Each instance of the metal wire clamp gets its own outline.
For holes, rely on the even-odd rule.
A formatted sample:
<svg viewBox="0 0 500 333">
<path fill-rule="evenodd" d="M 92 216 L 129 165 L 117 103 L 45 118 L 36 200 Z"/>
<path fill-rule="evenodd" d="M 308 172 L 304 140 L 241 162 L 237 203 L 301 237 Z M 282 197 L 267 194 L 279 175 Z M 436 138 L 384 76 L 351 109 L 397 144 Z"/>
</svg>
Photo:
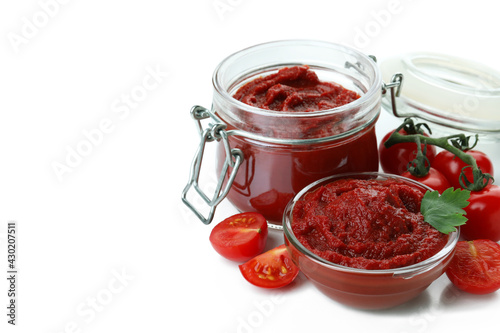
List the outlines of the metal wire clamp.
<svg viewBox="0 0 500 333">
<path fill-rule="evenodd" d="M 213 218 L 217 205 L 227 196 L 238 170 L 243 160 L 243 152 L 239 149 L 231 149 L 228 140 L 228 135 L 226 131 L 227 125 L 216 116 L 214 112 L 201 106 L 194 106 L 191 110 L 191 115 L 197 124 L 198 130 L 200 137 L 200 142 L 191 165 L 189 180 L 182 193 L 182 200 L 204 224 L 210 224 Z M 202 190 L 199 184 L 199 179 L 202 161 L 205 148 L 207 142 L 222 141 L 225 151 L 225 160 L 219 176 L 216 188 L 211 198 Z M 208 206 L 209 211 L 206 217 L 188 200 L 187 196 L 192 187 Z M 208 128 L 203 128 L 202 120 L 210 118 L 210 122 Z M 230 169 L 231 168 L 227 182 L 224 187 L 224 180 Z"/>
<path fill-rule="evenodd" d="M 397 108 L 396 101 L 396 97 L 399 97 L 401 92 L 403 81 L 403 74 L 401 73 L 397 73 L 392 76 L 391 81 L 390 83 L 386 84 L 387 83 L 382 83 L 382 93 L 384 96 L 389 88 L 391 96 L 392 113 L 397 117 L 403 117 L 398 113 Z"/>
</svg>

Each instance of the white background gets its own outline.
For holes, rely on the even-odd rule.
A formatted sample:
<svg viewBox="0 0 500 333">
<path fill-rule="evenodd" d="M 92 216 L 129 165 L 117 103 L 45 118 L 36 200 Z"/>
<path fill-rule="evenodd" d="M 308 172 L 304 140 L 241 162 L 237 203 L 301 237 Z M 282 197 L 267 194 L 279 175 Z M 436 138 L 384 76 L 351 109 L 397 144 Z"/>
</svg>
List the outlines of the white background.
<svg viewBox="0 0 500 333">
<path fill-rule="evenodd" d="M 493 1 L 387 1 L 325 1 L 215 0 L 176 1 L 19 0 L 0 3 L 0 268 L 7 274 L 5 235 L 8 221 L 18 221 L 18 326 L 7 325 L 7 282 L 0 272 L 0 331 L 53 333 L 68 332 L 281 332 L 332 331 L 339 332 L 461 332 L 485 329 L 498 322 L 499 293 L 481 297 L 458 293 L 444 275 L 416 300 L 391 310 L 372 312 L 347 308 L 321 295 L 301 274 L 293 285 L 278 291 L 261 290 L 248 284 L 240 275 L 237 265 L 218 256 L 207 241 L 213 225 L 205 226 L 181 205 L 180 194 L 188 178 L 190 163 L 198 142 L 195 126 L 188 113 L 194 104 L 210 107 L 212 94 L 211 75 L 217 64 L 229 54 L 255 44 L 279 39 L 310 38 L 345 44 L 381 58 L 410 51 L 433 51 L 468 57 L 500 70 L 498 47 L 498 8 L 492 8 Z M 87 153 L 58 175 L 53 166 L 65 164 L 70 151 L 79 148 Z M 376 128 L 380 135 L 400 123 L 384 112 Z M 226 201 L 217 212 L 216 221 L 230 215 L 234 210 Z M 124 98 L 140 91 L 147 93 L 127 107 Z M 283 242 L 280 233 L 272 232 L 268 248 Z M 89 146 L 84 133 L 94 133 L 95 144 Z M 100 137 L 95 131 L 102 125 L 107 132 Z M 157 81 L 150 80 L 150 71 L 157 71 Z"/>
</svg>

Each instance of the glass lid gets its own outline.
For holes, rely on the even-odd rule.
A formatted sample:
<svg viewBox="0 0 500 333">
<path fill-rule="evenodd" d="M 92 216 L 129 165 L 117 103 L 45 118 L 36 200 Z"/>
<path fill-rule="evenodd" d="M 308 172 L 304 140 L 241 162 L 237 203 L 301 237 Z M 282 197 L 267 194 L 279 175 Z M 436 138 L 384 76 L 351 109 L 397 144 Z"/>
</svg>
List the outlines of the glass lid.
<svg viewBox="0 0 500 333">
<path fill-rule="evenodd" d="M 387 59 L 381 62 L 382 75 L 385 82 L 389 82 L 393 73 L 397 72 L 402 73 L 404 78 L 400 96 L 396 99 L 397 107 L 396 117 L 417 117 L 432 124 L 436 124 L 441 132 L 457 133 L 457 131 L 478 134 L 486 141 L 500 141 L 500 72 L 479 63 L 464 59 L 447 55 L 431 53 L 411 53 L 404 55 Z M 383 102 L 386 110 L 393 112 L 387 95 Z"/>
</svg>

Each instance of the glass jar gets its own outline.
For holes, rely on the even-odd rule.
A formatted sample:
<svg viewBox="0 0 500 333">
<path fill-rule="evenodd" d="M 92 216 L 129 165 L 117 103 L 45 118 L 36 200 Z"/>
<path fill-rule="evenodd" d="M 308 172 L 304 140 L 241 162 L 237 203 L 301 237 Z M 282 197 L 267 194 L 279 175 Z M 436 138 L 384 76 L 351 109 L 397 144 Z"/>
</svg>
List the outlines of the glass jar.
<svg viewBox="0 0 500 333">
<path fill-rule="evenodd" d="M 478 135 L 480 142 L 497 144 L 500 140 L 500 114 L 498 110 L 500 103 L 500 72 L 483 64 L 459 57 L 443 54 L 433 53 L 415 52 L 388 58 L 381 62 L 380 66 L 383 79 L 387 79 L 395 72 L 401 73 L 404 77 L 404 87 L 400 96 L 396 100 L 397 108 L 393 108 L 391 99 L 383 99 L 383 107 L 390 113 L 400 118 L 415 117 L 428 122 L 435 136 L 451 135 L 461 133 L 468 135 Z"/>
<path fill-rule="evenodd" d="M 271 225 L 281 225 L 284 210 L 289 201 L 304 187 L 312 182 L 325 177 L 346 172 L 378 171 L 378 156 L 375 124 L 380 114 L 383 85 L 380 73 L 374 60 L 356 50 L 333 43 L 307 40 L 290 40 L 273 42 L 257 45 L 232 54 L 220 63 L 213 75 L 214 92 L 212 110 L 197 107 L 193 117 L 198 120 L 208 118 L 212 120 L 210 134 L 205 134 L 208 140 L 218 140 L 216 169 L 220 177 L 215 196 L 211 200 L 197 188 L 198 192 L 213 209 L 226 194 L 231 203 L 240 211 L 253 211 L 262 213 Z M 232 96 L 244 84 L 260 77 L 275 73 L 282 67 L 308 65 L 318 76 L 321 81 L 335 82 L 360 95 L 360 98 L 348 104 L 328 110 L 309 112 L 292 112 L 264 110 L 243 103 Z M 193 169 L 195 174 L 192 178 L 197 178 L 198 167 Z M 201 156 L 193 164 L 201 164 Z M 210 215 L 204 222 L 209 223 Z M 189 183 L 184 192 L 189 190 Z"/>
</svg>

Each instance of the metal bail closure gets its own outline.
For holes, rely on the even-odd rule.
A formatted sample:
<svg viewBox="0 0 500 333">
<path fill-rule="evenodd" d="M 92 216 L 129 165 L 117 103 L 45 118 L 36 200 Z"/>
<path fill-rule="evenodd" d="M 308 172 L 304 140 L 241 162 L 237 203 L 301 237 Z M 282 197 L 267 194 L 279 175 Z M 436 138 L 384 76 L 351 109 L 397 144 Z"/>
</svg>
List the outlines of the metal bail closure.
<svg viewBox="0 0 500 333">
<path fill-rule="evenodd" d="M 388 89 L 390 89 L 391 95 L 391 102 L 393 114 L 397 117 L 404 117 L 398 113 L 397 108 L 396 101 L 396 97 L 399 97 L 401 92 L 403 81 L 403 74 L 398 72 L 391 77 L 391 82 L 387 84 L 382 81 L 382 94 L 385 95 Z M 368 57 L 372 59 L 377 64 L 377 58 L 373 55 L 368 55 Z"/>
<path fill-rule="evenodd" d="M 239 149 L 231 149 L 228 140 L 228 135 L 225 130 L 227 126 L 212 111 L 201 106 L 194 106 L 191 110 L 191 115 L 197 123 L 200 137 L 200 143 L 196 152 L 191 166 L 189 180 L 182 193 L 182 200 L 195 214 L 204 224 L 210 224 L 212 220 L 217 206 L 227 195 L 231 187 L 237 172 L 243 160 L 243 152 Z M 202 161 L 206 143 L 214 141 L 218 141 L 222 140 L 225 150 L 225 161 L 218 179 L 216 188 L 211 198 L 202 190 L 199 184 L 199 179 Z M 198 194 L 208 206 L 209 211 L 206 217 L 186 198 L 191 188 L 194 188 Z M 201 121 L 210 117 L 209 127 L 203 128 Z M 223 187 L 225 177 L 228 172 L 230 167 L 232 168 L 225 186 Z"/>
<path fill-rule="evenodd" d="M 382 85 L 382 94 L 385 95 L 388 89 L 390 89 L 391 97 L 391 102 L 393 114 L 397 117 L 403 117 L 403 115 L 400 115 L 397 110 L 396 97 L 399 97 L 401 92 L 403 81 L 403 74 L 401 73 L 397 73 L 392 76 L 391 81 L 391 82 L 387 84 L 383 82 Z"/>
</svg>

